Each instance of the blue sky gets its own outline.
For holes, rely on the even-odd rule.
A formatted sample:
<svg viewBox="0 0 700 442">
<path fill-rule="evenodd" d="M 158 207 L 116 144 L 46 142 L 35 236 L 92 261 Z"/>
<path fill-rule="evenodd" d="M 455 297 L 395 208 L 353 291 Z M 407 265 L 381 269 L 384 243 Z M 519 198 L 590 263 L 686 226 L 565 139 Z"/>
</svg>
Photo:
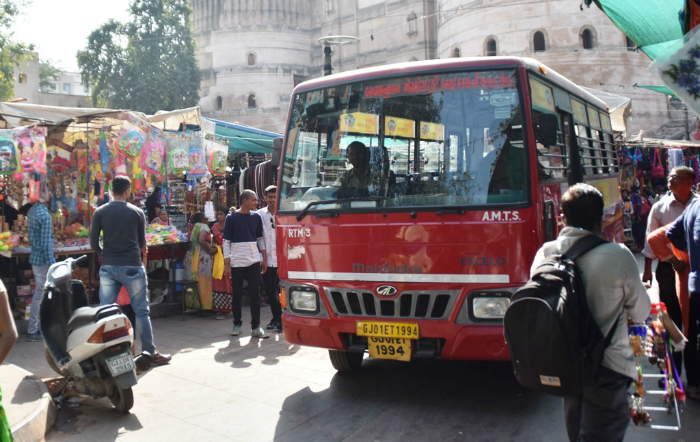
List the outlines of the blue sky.
<svg viewBox="0 0 700 442">
<path fill-rule="evenodd" d="M 111 18 L 123 22 L 128 20 L 129 0 L 33 0 L 21 8 L 22 13 L 13 28 L 16 40 L 25 43 L 33 43 L 42 60 L 50 59 L 55 62 L 62 70 L 70 72 L 77 72 L 78 68 L 75 56 L 77 51 L 86 48 L 88 35 Z"/>
</svg>

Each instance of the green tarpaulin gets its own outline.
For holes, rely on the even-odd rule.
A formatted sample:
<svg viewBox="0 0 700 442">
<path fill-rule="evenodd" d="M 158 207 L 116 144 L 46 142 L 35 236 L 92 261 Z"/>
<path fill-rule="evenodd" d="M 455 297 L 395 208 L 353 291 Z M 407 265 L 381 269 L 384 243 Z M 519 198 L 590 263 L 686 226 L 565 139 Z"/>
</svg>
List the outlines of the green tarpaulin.
<svg viewBox="0 0 700 442">
<path fill-rule="evenodd" d="M 665 94 L 677 99 L 678 97 L 666 86 L 656 86 L 636 85 L 635 83 L 635 87 L 642 88 L 654 91 Z"/>
<path fill-rule="evenodd" d="M 589 5 L 592 1 L 607 15 L 618 28 L 622 31 L 646 54 L 653 60 L 668 51 L 669 55 L 673 51 L 678 50 L 683 44 L 683 34 L 681 24 L 679 20 L 679 12 L 683 7 L 683 0 L 585 0 Z"/>
<path fill-rule="evenodd" d="M 248 153 L 272 153 L 272 143 L 275 138 L 281 138 L 283 135 L 253 128 L 216 120 L 207 119 L 215 124 L 215 135 L 224 139 L 225 141 L 230 142 L 229 149 L 229 153 L 247 152 Z"/>
</svg>

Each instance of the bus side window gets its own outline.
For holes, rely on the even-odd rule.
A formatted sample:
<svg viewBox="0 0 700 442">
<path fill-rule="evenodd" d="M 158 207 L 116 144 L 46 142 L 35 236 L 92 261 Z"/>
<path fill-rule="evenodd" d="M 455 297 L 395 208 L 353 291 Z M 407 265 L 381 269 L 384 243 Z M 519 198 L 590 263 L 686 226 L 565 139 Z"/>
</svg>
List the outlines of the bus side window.
<svg viewBox="0 0 700 442">
<path fill-rule="evenodd" d="M 563 179 L 566 177 L 567 163 L 567 152 L 564 140 L 564 134 L 559 127 L 557 133 L 557 144 L 550 146 L 545 146 L 538 142 L 536 146 L 538 157 L 538 165 L 540 181 L 548 181 L 558 179 Z M 537 111 L 533 111 L 533 120 L 536 126 L 539 121 L 539 117 L 541 113 Z"/>
</svg>

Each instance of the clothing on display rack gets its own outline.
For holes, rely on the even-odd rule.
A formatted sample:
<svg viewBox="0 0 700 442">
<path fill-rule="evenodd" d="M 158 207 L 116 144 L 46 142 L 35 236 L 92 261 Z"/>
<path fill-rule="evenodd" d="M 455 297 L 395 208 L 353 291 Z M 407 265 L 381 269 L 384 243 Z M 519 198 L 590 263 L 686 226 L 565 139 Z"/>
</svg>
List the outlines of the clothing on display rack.
<svg viewBox="0 0 700 442">
<path fill-rule="evenodd" d="M 667 169 L 669 173 L 675 167 L 684 166 L 685 162 L 682 149 L 678 149 L 672 148 L 673 149 L 668 149 L 667 154 Z"/>
</svg>

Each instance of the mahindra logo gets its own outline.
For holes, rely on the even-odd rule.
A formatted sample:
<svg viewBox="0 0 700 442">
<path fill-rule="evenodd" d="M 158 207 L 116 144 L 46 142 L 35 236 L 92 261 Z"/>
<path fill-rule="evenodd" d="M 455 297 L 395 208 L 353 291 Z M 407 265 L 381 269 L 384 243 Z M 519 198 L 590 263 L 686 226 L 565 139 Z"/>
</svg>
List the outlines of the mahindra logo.
<svg viewBox="0 0 700 442">
<path fill-rule="evenodd" d="M 390 297 L 396 294 L 397 294 L 398 290 L 394 287 L 389 285 L 383 285 L 385 286 L 380 286 L 376 289 L 377 293 L 381 296 L 388 297 Z"/>
</svg>

